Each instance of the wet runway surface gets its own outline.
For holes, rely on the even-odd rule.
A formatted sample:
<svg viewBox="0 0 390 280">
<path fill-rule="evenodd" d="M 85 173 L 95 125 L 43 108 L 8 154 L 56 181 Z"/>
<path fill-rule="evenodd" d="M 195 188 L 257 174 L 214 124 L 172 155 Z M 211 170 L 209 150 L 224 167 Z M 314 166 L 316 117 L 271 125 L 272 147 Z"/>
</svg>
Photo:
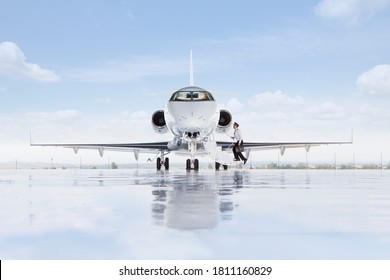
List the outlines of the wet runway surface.
<svg viewBox="0 0 390 280">
<path fill-rule="evenodd" d="M 0 170 L 0 259 L 390 259 L 390 172 L 377 170 L 368 171 L 300 170 L 233 170 L 223 171 L 201 170 L 197 172 L 180 170 L 160 171 L 144 169 L 132 170 Z"/>
</svg>

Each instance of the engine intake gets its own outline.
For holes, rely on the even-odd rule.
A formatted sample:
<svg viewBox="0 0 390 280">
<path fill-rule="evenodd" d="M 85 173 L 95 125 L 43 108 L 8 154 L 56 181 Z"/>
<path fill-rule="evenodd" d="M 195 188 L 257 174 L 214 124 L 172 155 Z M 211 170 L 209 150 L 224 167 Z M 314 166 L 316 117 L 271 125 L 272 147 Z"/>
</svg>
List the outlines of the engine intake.
<svg viewBox="0 0 390 280">
<path fill-rule="evenodd" d="M 167 127 L 164 114 L 164 110 L 159 110 L 155 112 L 154 112 L 152 116 L 152 123 L 154 130 L 158 133 L 162 134 L 167 132 L 168 131 L 168 127 Z"/>
<path fill-rule="evenodd" d="M 220 133 L 224 133 L 228 131 L 231 128 L 232 116 L 229 111 L 225 110 L 221 109 L 223 110 L 220 110 L 220 115 L 216 131 Z"/>
</svg>

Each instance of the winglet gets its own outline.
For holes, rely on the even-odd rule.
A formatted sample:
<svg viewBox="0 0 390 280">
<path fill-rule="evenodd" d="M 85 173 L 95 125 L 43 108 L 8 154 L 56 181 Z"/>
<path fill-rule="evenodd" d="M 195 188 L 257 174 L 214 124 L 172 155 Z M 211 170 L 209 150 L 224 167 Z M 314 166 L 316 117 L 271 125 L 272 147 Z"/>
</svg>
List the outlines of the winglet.
<svg viewBox="0 0 390 280">
<path fill-rule="evenodd" d="M 190 50 L 190 86 L 194 86 L 193 68 L 192 50 Z"/>
<path fill-rule="evenodd" d="M 353 145 L 353 136 L 354 132 L 353 127 L 352 125 L 351 132 L 351 142 Z"/>
</svg>

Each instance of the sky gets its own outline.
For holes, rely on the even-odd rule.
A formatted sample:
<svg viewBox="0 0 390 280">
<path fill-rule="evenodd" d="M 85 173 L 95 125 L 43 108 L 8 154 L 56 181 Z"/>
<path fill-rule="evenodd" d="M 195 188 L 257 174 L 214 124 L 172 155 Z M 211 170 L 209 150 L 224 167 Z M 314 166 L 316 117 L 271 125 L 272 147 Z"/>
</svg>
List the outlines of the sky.
<svg viewBox="0 0 390 280">
<path fill-rule="evenodd" d="M 107 162 L 107 156 L 119 162 L 135 162 L 134 157 L 126 153 L 110 153 L 101 159 L 96 151 L 81 151 L 76 157 L 72 151 L 59 148 L 29 147 L 30 131 L 34 142 L 138 142 L 168 140 L 173 136 L 155 134 L 149 122 L 154 111 L 163 109 L 172 92 L 189 84 L 189 50 L 193 51 L 195 85 L 211 91 L 221 108 L 228 109 L 240 126 L 246 141 L 316 141 L 349 140 L 353 129 L 354 145 L 313 147 L 308 155 L 310 160 L 333 162 L 335 155 L 340 161 L 377 162 L 382 158 L 384 162 L 390 162 L 390 51 L 390 0 L 240 1 L 160 1 L 72 0 L 68 1 L 42 0 L 32 1 L 12 0 L 0 0 L 0 162 L 15 161 L 45 161 L 78 162 L 81 156 L 85 162 Z M 287 150 L 283 160 L 304 161 L 307 155 L 304 150 Z M 278 150 L 251 155 L 255 160 L 277 160 Z M 219 139 L 228 140 L 227 135 L 219 135 Z"/>
</svg>

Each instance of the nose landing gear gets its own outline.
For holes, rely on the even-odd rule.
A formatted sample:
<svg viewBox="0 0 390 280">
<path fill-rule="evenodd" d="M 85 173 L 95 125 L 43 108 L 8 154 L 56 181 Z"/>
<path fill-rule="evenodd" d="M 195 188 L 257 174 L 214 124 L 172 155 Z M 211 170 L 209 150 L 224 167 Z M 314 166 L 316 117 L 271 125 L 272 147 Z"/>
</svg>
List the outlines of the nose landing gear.
<svg viewBox="0 0 390 280">
<path fill-rule="evenodd" d="M 199 169 L 199 161 L 198 159 L 190 160 L 192 159 L 187 159 L 186 162 L 186 170 L 189 171 L 187 170 L 192 170 L 192 169 L 196 171 L 200 170 Z"/>
</svg>

